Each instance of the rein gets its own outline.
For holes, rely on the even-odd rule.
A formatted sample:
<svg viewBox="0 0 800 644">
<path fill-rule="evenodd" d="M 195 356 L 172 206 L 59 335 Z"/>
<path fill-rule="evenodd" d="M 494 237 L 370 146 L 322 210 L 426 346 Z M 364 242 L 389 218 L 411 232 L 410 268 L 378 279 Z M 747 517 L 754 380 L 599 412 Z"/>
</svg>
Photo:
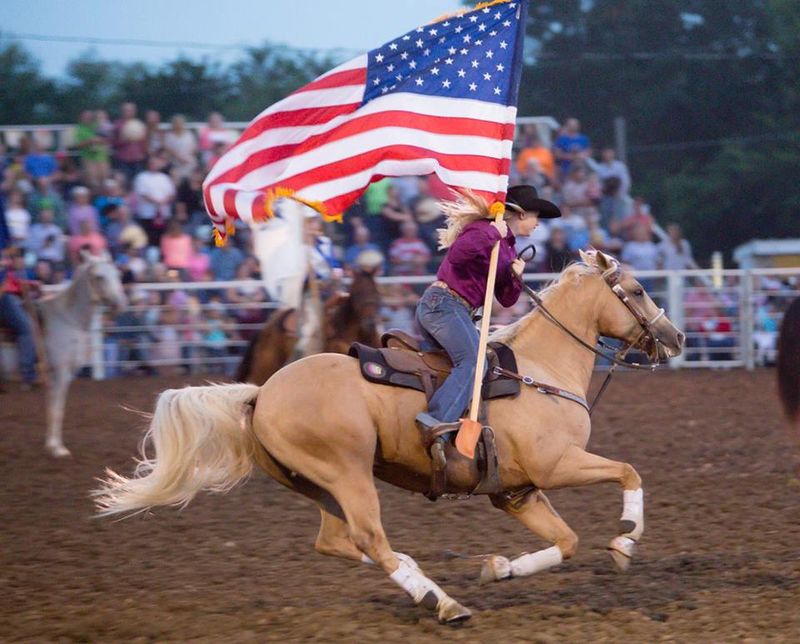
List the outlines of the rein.
<svg viewBox="0 0 800 644">
<path fill-rule="evenodd" d="M 540 393 L 559 396 L 577 403 L 584 407 L 590 416 L 605 392 L 617 367 L 622 366 L 635 369 L 653 371 L 658 367 L 658 362 L 651 362 L 650 364 L 628 363 L 624 359 L 631 349 L 639 344 L 643 338 L 651 341 L 656 349 L 659 341 L 652 331 L 652 326 L 666 313 L 662 307 L 651 321 L 631 302 L 628 294 L 618 281 L 622 270 L 616 265 L 602 274 L 603 280 L 631 313 L 643 330 L 636 339 L 613 353 L 607 352 L 589 344 L 562 323 L 548 310 L 539 294 L 520 279 L 521 286 L 549 322 L 555 325 L 583 347 L 595 354 L 613 363 L 593 401 L 589 404 L 581 397 L 561 389 L 535 381 L 528 376 L 524 376 L 502 369 L 502 375 L 516 379 L 529 386 L 536 387 Z M 608 350 L 612 348 L 598 339 L 598 344 Z"/>
</svg>

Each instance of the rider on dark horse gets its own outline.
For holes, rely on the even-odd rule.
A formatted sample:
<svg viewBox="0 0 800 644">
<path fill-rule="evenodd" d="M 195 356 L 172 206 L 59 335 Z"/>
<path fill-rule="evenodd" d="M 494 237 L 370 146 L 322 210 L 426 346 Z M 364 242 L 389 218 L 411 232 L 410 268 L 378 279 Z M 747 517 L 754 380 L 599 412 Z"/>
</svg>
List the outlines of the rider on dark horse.
<svg viewBox="0 0 800 644">
<path fill-rule="evenodd" d="M 535 188 L 526 184 L 510 188 L 507 193 L 505 220 L 498 222 L 490 220 L 489 210 L 483 199 L 469 192 L 462 193 L 459 200 L 441 203 L 447 218 L 447 227 L 439 230 L 439 246 L 448 251 L 437 273 L 437 280 L 429 286 L 418 303 L 416 318 L 426 344 L 431 348 L 444 348 L 453 363 L 452 371 L 430 400 L 428 412 L 417 415 L 417 422 L 427 436 L 442 436 L 448 432 L 458 430 L 461 418 L 470 400 L 479 343 L 479 334 L 473 322 L 474 313 L 483 303 L 486 291 L 491 252 L 495 243 L 500 240 L 496 282 L 494 294 L 502 305 L 508 307 L 515 304 L 521 292 L 520 278 L 525 266 L 524 260 L 516 257 L 515 235 L 528 236 L 538 226 L 539 220 L 561 217 L 561 212 L 553 203 L 539 198 Z"/>
</svg>

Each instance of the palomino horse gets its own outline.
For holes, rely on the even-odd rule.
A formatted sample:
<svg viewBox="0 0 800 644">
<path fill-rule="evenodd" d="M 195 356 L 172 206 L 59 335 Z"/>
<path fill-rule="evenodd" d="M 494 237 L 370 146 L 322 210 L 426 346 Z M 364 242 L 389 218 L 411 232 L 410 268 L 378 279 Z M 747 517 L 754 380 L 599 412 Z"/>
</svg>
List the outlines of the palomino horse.
<svg viewBox="0 0 800 644">
<path fill-rule="evenodd" d="M 778 341 L 778 354 L 777 367 L 779 391 L 786 415 L 793 427 L 797 429 L 800 437 L 800 298 L 794 300 L 787 310 L 784 316 Z"/>
<path fill-rule="evenodd" d="M 380 295 L 374 278 L 377 268 L 355 268 L 349 293 L 333 295 L 324 305 L 324 352 L 346 353 L 353 342 L 359 342 L 373 347 L 379 344 L 378 318 L 380 306 Z M 297 324 L 298 315 L 296 309 L 283 309 L 276 312 L 265 324 L 248 346 L 236 375 L 236 380 L 260 385 L 267 381 L 273 374 L 290 361 L 298 341 Z"/>
<path fill-rule="evenodd" d="M 95 492 L 100 514 L 128 513 L 159 505 L 186 505 L 199 490 L 226 491 L 248 475 L 256 463 L 282 484 L 315 500 L 323 517 L 315 548 L 321 553 L 378 566 L 419 604 L 437 611 L 440 622 L 459 622 L 471 614 L 424 574 L 411 557 L 392 551 L 382 526 L 374 475 L 411 491 L 426 491 L 432 466 L 414 424 L 415 415 L 425 408 L 424 396 L 417 391 L 372 384 L 363 379 L 355 358 L 322 353 L 288 365 L 261 387 L 243 384 L 192 387 L 162 392 L 145 440 L 155 447 L 154 457 L 144 455 L 131 479 L 109 471 L 103 487 Z M 576 553 L 578 537 L 550 505 L 542 490 L 615 482 L 625 491 L 620 534 L 609 542 L 613 558 L 624 570 L 644 529 L 642 480 L 631 464 L 613 461 L 585 450 L 591 428 L 586 408 L 570 400 L 545 395 L 527 386 L 517 398 L 491 401 L 487 416 L 496 436 L 503 493 L 490 496 L 491 502 L 553 545 L 545 549 L 511 559 L 495 555 L 486 557 L 481 574 L 483 582 L 527 576 L 554 566 Z M 542 295 L 548 311 L 581 340 L 593 346 L 601 334 L 637 345 L 654 359 L 679 355 L 684 337 L 655 305 L 633 277 L 621 271 L 615 260 L 601 253 L 583 255 L 586 263 L 572 265 Z M 595 357 L 536 308 L 517 322 L 501 330 L 493 339 L 504 341 L 515 350 L 520 373 L 586 398 Z"/>
<path fill-rule="evenodd" d="M 41 300 L 39 306 L 45 334 L 44 343 L 51 372 L 49 382 L 47 409 L 47 427 L 46 448 L 54 457 L 68 457 L 70 453 L 63 443 L 62 432 L 65 405 L 69 386 L 77 370 L 86 363 L 90 346 L 90 329 L 93 316 L 100 306 L 107 305 L 117 312 L 128 304 L 120 280 L 118 270 L 107 253 L 98 257 L 84 251 L 82 255 L 82 263 L 77 267 L 71 284 L 55 296 Z"/>
</svg>

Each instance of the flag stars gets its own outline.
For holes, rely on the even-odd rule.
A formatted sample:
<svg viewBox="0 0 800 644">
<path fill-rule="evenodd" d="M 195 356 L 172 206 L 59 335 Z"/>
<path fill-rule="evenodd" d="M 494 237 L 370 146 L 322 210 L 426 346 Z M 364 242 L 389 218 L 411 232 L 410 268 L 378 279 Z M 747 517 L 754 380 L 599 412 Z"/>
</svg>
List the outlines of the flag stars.
<svg viewBox="0 0 800 644">
<path fill-rule="evenodd" d="M 494 55 L 492 50 L 487 50 L 486 53 L 486 57 L 490 59 L 493 58 Z"/>
<path fill-rule="evenodd" d="M 375 57 L 375 61 L 378 63 L 382 63 L 384 59 L 384 56 L 381 54 L 377 54 Z"/>
<path fill-rule="evenodd" d="M 507 47 L 507 43 L 504 39 L 503 41 L 501 41 L 499 45 L 501 49 L 506 49 Z"/>
<path fill-rule="evenodd" d="M 400 56 L 402 60 L 407 60 L 407 59 L 409 55 L 406 51 L 402 52 Z"/>
<path fill-rule="evenodd" d="M 471 42 L 471 36 L 468 34 L 467 34 L 463 36 L 463 41 L 464 43 L 468 43 Z"/>
<path fill-rule="evenodd" d="M 394 51 L 397 50 L 398 46 L 397 44 L 393 42 L 389 46 L 390 49 Z"/>
<path fill-rule="evenodd" d="M 419 48 L 423 47 L 424 42 L 423 41 L 422 39 L 419 39 L 415 41 L 416 46 Z"/>
<path fill-rule="evenodd" d="M 470 83 L 469 86 L 470 91 L 476 91 L 477 89 L 477 85 L 474 83 Z"/>
<path fill-rule="evenodd" d="M 416 69 L 417 65 L 416 61 L 412 60 L 409 64 L 409 66 L 412 70 Z"/>
<path fill-rule="evenodd" d="M 470 22 L 474 22 L 473 23 L 477 22 L 478 18 L 479 17 L 472 15 L 474 16 L 470 16 Z"/>
<path fill-rule="evenodd" d="M 468 53 L 468 49 L 464 48 L 463 47 L 460 51 L 460 54 L 463 55 L 467 55 Z"/>
<path fill-rule="evenodd" d="M 415 30 L 416 32 L 417 33 L 422 33 L 424 31 L 424 27 L 419 27 Z"/>
<path fill-rule="evenodd" d="M 436 29 L 430 29 L 428 33 L 432 36 L 434 36 L 438 35 L 438 30 Z"/>
<path fill-rule="evenodd" d="M 471 63 L 472 68 L 477 68 L 479 67 L 479 63 L 477 60 L 473 60 Z"/>
<path fill-rule="evenodd" d="M 466 75 L 466 71 L 462 68 L 457 71 L 459 78 L 464 78 Z"/>
<path fill-rule="evenodd" d="M 417 86 L 421 86 L 424 84 L 424 80 L 420 77 L 418 77 L 415 82 Z"/>
<path fill-rule="evenodd" d="M 488 73 L 484 73 L 483 76 L 484 79 L 488 81 L 491 80 L 491 75 Z"/>
<path fill-rule="evenodd" d="M 438 75 L 440 70 L 439 69 L 438 67 L 434 67 L 430 70 L 433 75 Z"/>
<path fill-rule="evenodd" d="M 404 78 L 402 74 L 397 74 L 395 77 L 398 82 L 401 82 L 403 79 Z"/>
<path fill-rule="evenodd" d="M 488 34 L 492 37 L 496 36 L 497 35 L 497 31 L 495 30 L 493 30 Z"/>
<path fill-rule="evenodd" d="M 505 68 L 503 64 L 501 63 L 502 64 L 497 64 L 496 67 L 497 71 L 502 72 L 503 72 Z"/>
<path fill-rule="evenodd" d="M 442 85 L 445 89 L 449 89 L 452 82 L 447 79 L 446 79 L 442 81 Z"/>
<path fill-rule="evenodd" d="M 451 46 L 448 50 L 448 52 L 450 55 L 454 55 L 457 53 L 457 49 L 456 48 Z"/>
<path fill-rule="evenodd" d="M 380 79 L 377 77 L 376 77 L 373 82 L 374 85 L 377 86 L 380 84 Z"/>
<path fill-rule="evenodd" d="M 483 44 L 483 41 L 481 40 L 476 40 L 474 44 L 479 47 Z"/>
<path fill-rule="evenodd" d="M 429 48 L 426 48 L 423 53 L 426 56 L 430 55 L 431 51 Z"/>
<path fill-rule="evenodd" d="M 495 95 L 500 95 L 501 93 L 501 88 L 496 86 L 493 91 Z"/>
<path fill-rule="evenodd" d="M 454 61 L 453 59 L 448 57 L 444 62 L 448 65 L 451 65 Z"/>
<path fill-rule="evenodd" d="M 443 36 L 439 38 L 438 41 L 439 44 L 444 44 L 445 40 L 446 42 L 446 37 Z"/>
<path fill-rule="evenodd" d="M 411 39 L 410 35 L 407 34 L 402 37 L 403 42 L 404 41 L 407 41 Z"/>
<path fill-rule="evenodd" d="M 496 14 L 495 12 L 494 18 L 495 20 L 499 20 L 502 16 L 503 15 L 499 12 L 497 12 Z"/>
<path fill-rule="evenodd" d="M 502 23 L 504 27 L 509 27 L 511 26 L 511 22 L 507 20 Z"/>
<path fill-rule="evenodd" d="M 389 89 L 387 86 L 385 86 L 381 88 L 382 95 L 388 93 Z"/>
<path fill-rule="evenodd" d="M 463 26 L 462 28 L 459 24 L 455 29 L 455 33 L 461 33 L 463 30 Z"/>
<path fill-rule="evenodd" d="M 388 73 L 389 71 L 390 73 L 394 71 L 395 67 L 393 64 L 389 64 L 386 69 L 387 69 Z"/>
<path fill-rule="evenodd" d="M 478 27 L 479 31 L 482 32 L 486 31 L 486 27 L 485 23 L 481 23 Z"/>
</svg>

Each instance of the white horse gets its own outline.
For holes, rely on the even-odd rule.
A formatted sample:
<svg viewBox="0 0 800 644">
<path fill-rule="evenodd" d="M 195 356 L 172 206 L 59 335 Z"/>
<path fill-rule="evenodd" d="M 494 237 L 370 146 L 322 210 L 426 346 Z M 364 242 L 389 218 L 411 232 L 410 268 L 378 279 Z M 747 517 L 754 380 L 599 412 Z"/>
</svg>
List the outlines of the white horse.
<svg viewBox="0 0 800 644">
<path fill-rule="evenodd" d="M 47 427 L 46 448 L 54 457 L 68 457 L 70 453 L 63 443 L 62 434 L 63 419 L 68 389 L 77 370 L 87 364 L 90 346 L 90 329 L 95 312 L 103 305 L 110 306 L 115 313 L 127 307 L 127 300 L 120 279 L 118 271 L 107 252 L 100 256 L 94 256 L 87 252 L 82 252 L 82 262 L 77 268 L 69 286 L 54 296 L 41 300 L 39 306 L 44 327 L 44 342 L 50 370 L 47 410 Z"/>
</svg>

